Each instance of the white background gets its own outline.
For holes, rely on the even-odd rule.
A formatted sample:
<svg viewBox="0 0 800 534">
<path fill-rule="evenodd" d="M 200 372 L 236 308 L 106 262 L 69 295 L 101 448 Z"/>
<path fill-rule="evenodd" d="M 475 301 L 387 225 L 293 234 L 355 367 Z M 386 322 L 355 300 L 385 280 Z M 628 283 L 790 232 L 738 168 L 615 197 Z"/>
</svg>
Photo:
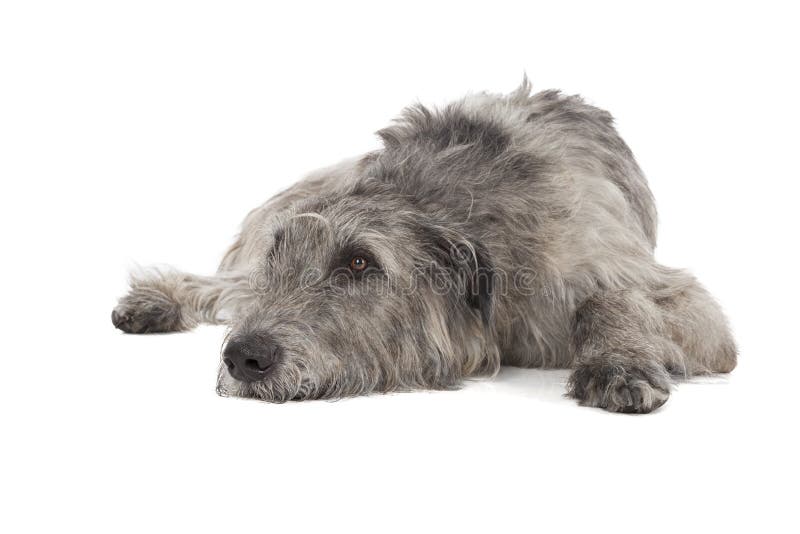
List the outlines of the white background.
<svg viewBox="0 0 800 534">
<path fill-rule="evenodd" d="M 227 1 L 45 2 L 25 1 L 0 3 L 0 141 L 3 371 L 0 392 L 0 529 L 4 532 L 459 532 L 790 531 L 798 528 L 797 341 L 798 121 L 797 15 L 778 4 L 621 3 L 383 2 L 307 4 Z M 496 379 L 474 382 L 458 392 L 397 394 L 341 401 L 274 405 L 215 396 L 215 377 L 224 327 L 206 327 L 181 335 L 130 336 L 113 329 L 109 316 L 134 264 L 170 263 L 184 270 L 211 274 L 246 212 L 308 171 L 378 146 L 373 133 L 415 99 L 439 105 L 470 91 L 508 92 L 518 85 L 525 70 L 537 89 L 560 88 L 610 110 L 650 180 L 660 211 L 659 260 L 692 270 L 718 298 L 729 315 L 740 347 L 740 365 L 731 376 L 679 384 L 665 407 L 649 416 L 622 416 L 580 407 L 562 396 L 566 372 L 505 369 Z"/>
</svg>

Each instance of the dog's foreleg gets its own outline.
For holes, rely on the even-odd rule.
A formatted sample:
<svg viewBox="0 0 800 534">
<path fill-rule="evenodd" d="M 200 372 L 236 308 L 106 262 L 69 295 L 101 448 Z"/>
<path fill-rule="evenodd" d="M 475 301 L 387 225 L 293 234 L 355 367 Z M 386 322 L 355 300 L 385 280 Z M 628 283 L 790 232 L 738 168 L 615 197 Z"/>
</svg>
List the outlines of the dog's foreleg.
<svg viewBox="0 0 800 534">
<path fill-rule="evenodd" d="M 175 332 L 189 330 L 201 323 L 224 324 L 230 316 L 250 302 L 254 295 L 246 275 L 239 273 L 220 273 L 214 276 L 201 276 L 173 271 L 152 270 L 131 277 L 129 293 L 122 297 L 112 313 L 112 323 L 119 329 L 129 333 Z"/>
<path fill-rule="evenodd" d="M 671 376 L 682 377 L 708 373 L 729 372 L 736 366 L 736 348 L 725 319 L 718 305 L 693 277 L 681 271 L 657 267 L 654 278 L 647 288 L 601 292 L 590 298 L 575 313 L 570 345 L 574 370 L 568 382 L 568 394 L 585 405 L 598 407 L 617 412 L 647 413 L 661 406 L 669 397 Z"/>
<path fill-rule="evenodd" d="M 568 381 L 568 395 L 577 399 L 584 405 L 598 407 L 614 412 L 647 413 L 659 407 L 668 399 L 670 392 L 670 374 L 666 367 L 676 362 L 682 362 L 684 357 L 681 348 L 669 339 L 656 304 L 642 291 L 636 290 L 603 292 L 589 299 L 578 309 L 574 320 L 571 344 L 574 370 Z"/>
</svg>

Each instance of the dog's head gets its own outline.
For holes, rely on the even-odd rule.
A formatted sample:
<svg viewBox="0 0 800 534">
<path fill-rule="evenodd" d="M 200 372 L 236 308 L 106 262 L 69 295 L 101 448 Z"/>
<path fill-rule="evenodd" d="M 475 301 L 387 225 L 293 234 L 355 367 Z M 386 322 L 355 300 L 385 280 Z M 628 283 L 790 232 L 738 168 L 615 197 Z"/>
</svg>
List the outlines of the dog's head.
<svg viewBox="0 0 800 534">
<path fill-rule="evenodd" d="M 252 288 L 259 295 L 256 304 L 234 320 L 223 352 L 217 388 L 221 394 L 258 398 L 271 401 L 349 396 L 370 392 L 455 385 L 464 375 L 493 370 L 498 361 L 492 340 L 493 268 L 484 245 L 465 236 L 457 229 L 432 219 L 405 197 L 379 184 L 361 183 L 342 193 L 301 203 L 279 216 L 264 229 L 262 261 L 251 277 Z"/>
</svg>

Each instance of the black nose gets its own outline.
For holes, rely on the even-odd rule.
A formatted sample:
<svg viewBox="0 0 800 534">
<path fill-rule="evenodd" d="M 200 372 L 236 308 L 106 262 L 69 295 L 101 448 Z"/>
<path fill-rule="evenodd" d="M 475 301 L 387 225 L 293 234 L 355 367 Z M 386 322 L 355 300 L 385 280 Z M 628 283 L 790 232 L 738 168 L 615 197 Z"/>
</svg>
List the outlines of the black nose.
<svg viewBox="0 0 800 534">
<path fill-rule="evenodd" d="M 244 337 L 231 339 L 225 348 L 223 354 L 223 361 L 232 377 L 245 382 L 253 382 L 263 380 L 277 364 L 281 354 L 280 347 L 269 335 L 261 334 L 252 334 Z"/>
</svg>

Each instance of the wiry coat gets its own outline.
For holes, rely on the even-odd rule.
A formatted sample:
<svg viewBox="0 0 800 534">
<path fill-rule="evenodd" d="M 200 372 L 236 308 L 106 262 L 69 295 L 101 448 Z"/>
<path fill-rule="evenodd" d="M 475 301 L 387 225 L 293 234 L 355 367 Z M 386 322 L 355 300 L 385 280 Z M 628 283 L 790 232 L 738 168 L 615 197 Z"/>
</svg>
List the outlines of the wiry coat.
<svg viewBox="0 0 800 534">
<path fill-rule="evenodd" d="M 228 351 L 262 355 L 269 345 L 269 371 L 257 369 L 259 379 L 237 379 L 230 360 L 220 367 L 219 392 L 276 401 L 335 397 L 401 389 L 455 387 L 464 377 L 495 373 L 501 365 L 574 368 L 567 391 L 583 403 L 616 411 L 647 412 L 667 401 L 671 377 L 733 370 L 736 360 L 736 348 L 719 307 L 691 275 L 655 263 L 656 211 L 646 180 L 608 113 L 552 90 L 531 95 L 527 81 L 510 96 L 476 94 L 436 111 L 418 105 L 406 110 L 394 124 L 379 132 L 383 149 L 316 172 L 250 213 L 215 277 L 152 272 L 133 281 L 131 290 L 114 312 L 114 324 L 128 332 L 186 330 L 201 321 L 230 323 Z M 368 257 L 370 268 L 363 273 L 346 269 L 350 257 Z"/>
</svg>

